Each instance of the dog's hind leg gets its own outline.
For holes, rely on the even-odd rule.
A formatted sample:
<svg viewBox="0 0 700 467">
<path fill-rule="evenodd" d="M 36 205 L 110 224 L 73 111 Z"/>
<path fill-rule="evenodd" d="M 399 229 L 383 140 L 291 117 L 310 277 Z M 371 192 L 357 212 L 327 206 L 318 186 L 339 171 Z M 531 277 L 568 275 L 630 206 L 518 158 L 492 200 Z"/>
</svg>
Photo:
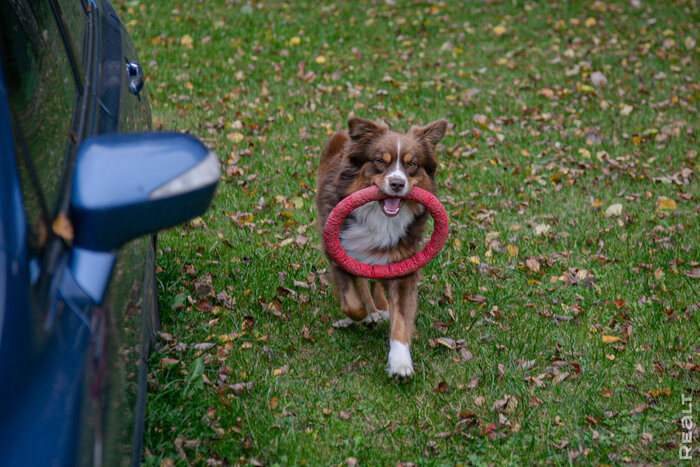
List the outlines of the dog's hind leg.
<svg viewBox="0 0 700 467">
<path fill-rule="evenodd" d="M 371 289 L 372 289 L 372 295 L 370 299 L 373 304 L 370 310 L 370 314 L 365 319 L 366 322 L 377 323 L 389 320 L 389 305 L 385 296 L 385 289 L 384 284 L 380 281 L 373 281 Z"/>
</svg>

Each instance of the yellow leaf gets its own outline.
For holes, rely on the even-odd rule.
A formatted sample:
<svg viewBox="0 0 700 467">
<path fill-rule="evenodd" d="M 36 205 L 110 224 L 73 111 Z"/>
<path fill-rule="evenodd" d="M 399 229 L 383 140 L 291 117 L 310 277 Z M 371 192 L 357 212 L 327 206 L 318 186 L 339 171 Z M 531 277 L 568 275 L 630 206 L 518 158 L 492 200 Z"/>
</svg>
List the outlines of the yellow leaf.
<svg viewBox="0 0 700 467">
<path fill-rule="evenodd" d="M 244 138 L 243 134 L 239 132 L 235 132 L 227 134 L 227 139 L 232 142 L 237 143 L 241 142 Z"/>
<path fill-rule="evenodd" d="M 604 335 L 602 337 L 602 342 L 605 344 L 616 342 L 621 340 L 620 338 L 616 336 Z"/>
<path fill-rule="evenodd" d="M 468 260 L 474 264 L 480 264 L 480 260 L 478 256 L 471 256 L 467 259 L 470 259 Z"/>
<path fill-rule="evenodd" d="M 180 45 L 185 46 L 191 46 L 193 43 L 193 39 L 189 34 L 185 34 L 180 40 Z"/>
<path fill-rule="evenodd" d="M 54 233 L 68 243 L 72 242 L 74 238 L 74 233 L 72 225 L 70 221 L 67 217 L 64 211 L 60 211 L 56 218 L 52 221 L 52 229 Z"/>
<path fill-rule="evenodd" d="M 289 40 L 289 44 L 293 46 L 296 46 L 300 44 L 301 42 L 301 41 L 300 37 L 296 36 L 294 36 Z"/>
<path fill-rule="evenodd" d="M 493 28 L 493 33 L 499 36 L 503 35 L 506 31 L 506 28 L 501 25 L 498 25 Z"/>
<path fill-rule="evenodd" d="M 657 201 L 656 208 L 657 211 L 674 211 L 678 208 L 676 202 L 672 199 L 665 197 L 659 197 Z"/>
<path fill-rule="evenodd" d="M 508 258 L 513 257 L 517 258 L 519 253 L 519 248 L 516 246 L 508 244 L 507 246 Z"/>
<path fill-rule="evenodd" d="M 600 199 L 598 198 L 595 199 L 595 200 L 591 202 L 591 207 L 598 208 L 602 206 L 602 203 Z"/>
<path fill-rule="evenodd" d="M 323 64 L 326 62 L 326 58 L 322 55 L 320 55 L 316 57 L 314 61 L 318 64 Z"/>
<path fill-rule="evenodd" d="M 584 23 L 586 27 L 591 27 L 595 25 L 596 23 L 596 22 L 595 18 L 590 17 L 586 19 L 585 23 Z"/>
</svg>

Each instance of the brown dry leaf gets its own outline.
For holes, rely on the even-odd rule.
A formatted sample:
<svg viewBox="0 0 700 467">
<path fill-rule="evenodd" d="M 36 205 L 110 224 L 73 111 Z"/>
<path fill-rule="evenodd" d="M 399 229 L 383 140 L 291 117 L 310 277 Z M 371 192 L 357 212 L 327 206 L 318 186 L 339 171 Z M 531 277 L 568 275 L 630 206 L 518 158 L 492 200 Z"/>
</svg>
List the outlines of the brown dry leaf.
<svg viewBox="0 0 700 467">
<path fill-rule="evenodd" d="M 690 270 L 683 271 L 683 274 L 693 279 L 700 279 L 700 267 L 696 267 Z"/>
<path fill-rule="evenodd" d="M 161 367 L 165 368 L 171 365 L 177 364 L 180 363 L 180 360 L 176 359 L 168 358 L 163 358 L 160 363 L 161 365 Z"/>
<path fill-rule="evenodd" d="M 506 414 L 512 414 L 515 410 L 517 408 L 518 402 L 516 398 L 508 394 L 506 394 L 502 399 L 496 400 L 492 406 L 491 411 L 499 413 L 502 412 Z"/>
<path fill-rule="evenodd" d="M 64 211 L 60 211 L 52 223 L 52 231 L 58 236 L 64 240 L 68 244 L 72 243 L 74 236 L 74 231 L 71 223 Z"/>
<path fill-rule="evenodd" d="M 540 269 L 540 264 L 538 260 L 536 258 L 532 257 L 528 257 L 526 260 L 526 267 L 533 272 L 537 273 Z"/>
<path fill-rule="evenodd" d="M 355 322 L 351 319 L 349 318 L 345 318 L 332 323 L 332 327 L 337 328 L 346 328 L 351 326 Z"/>
<path fill-rule="evenodd" d="M 311 335 L 309 328 L 305 325 L 303 325 L 301 332 L 303 338 L 308 341 L 313 342 L 315 341 Z"/>
<path fill-rule="evenodd" d="M 536 363 L 536 360 L 532 359 L 534 360 L 523 361 L 520 365 L 523 370 L 528 370 L 534 367 Z"/>
<path fill-rule="evenodd" d="M 253 383 L 251 382 L 243 382 L 239 383 L 235 383 L 228 386 L 237 394 L 239 394 L 245 391 L 251 390 L 253 387 Z"/>
<path fill-rule="evenodd" d="M 352 417 L 350 413 L 346 412 L 345 412 L 341 410 L 339 413 L 339 418 L 342 420 L 348 420 Z"/>
<path fill-rule="evenodd" d="M 466 387 L 468 388 L 466 389 L 472 389 L 477 387 L 480 379 L 481 379 L 481 376 L 479 376 L 472 378 L 468 383 Z"/>
<path fill-rule="evenodd" d="M 555 376 L 553 380 L 554 384 L 557 384 L 563 381 L 570 376 L 570 373 L 568 372 L 564 372 Z"/>
<path fill-rule="evenodd" d="M 441 337 L 436 340 L 436 344 L 437 343 L 446 347 L 450 349 L 455 349 L 457 346 L 456 342 L 454 339 Z"/>
<path fill-rule="evenodd" d="M 556 448 L 560 450 L 564 449 L 569 443 L 568 439 L 565 439 L 558 443 L 553 443 L 552 445 Z"/>
</svg>

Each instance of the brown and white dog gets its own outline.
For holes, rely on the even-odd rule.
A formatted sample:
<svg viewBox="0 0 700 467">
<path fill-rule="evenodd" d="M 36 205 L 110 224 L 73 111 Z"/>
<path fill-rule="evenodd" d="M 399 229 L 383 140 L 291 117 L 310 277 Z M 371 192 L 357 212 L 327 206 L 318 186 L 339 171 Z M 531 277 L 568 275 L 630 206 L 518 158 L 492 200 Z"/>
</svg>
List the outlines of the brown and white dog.
<svg viewBox="0 0 700 467">
<path fill-rule="evenodd" d="M 358 118 L 349 118 L 347 132 L 338 132 L 331 137 L 323 149 L 318 170 L 316 204 L 318 215 L 317 223 L 321 233 L 331 211 L 342 199 L 359 190 L 374 185 L 393 198 L 368 203 L 356 209 L 346 218 L 339 235 L 341 245 L 348 255 L 361 262 L 374 265 L 393 263 L 413 256 L 421 246 L 425 224 L 429 214 L 423 206 L 413 201 L 400 198 L 416 186 L 435 194 L 434 177 L 437 165 L 434 154 L 436 145 L 444 136 L 447 126 L 446 120 L 438 120 L 424 127 L 413 127 L 406 134 L 390 131 L 385 125 Z M 390 320 L 390 347 L 387 366 L 389 376 L 404 379 L 414 374 L 410 350 L 417 304 L 417 273 L 394 279 L 373 282 L 370 287 L 368 280 L 351 275 L 343 270 L 329 258 L 331 276 L 343 312 L 354 321 L 368 323 Z"/>
</svg>

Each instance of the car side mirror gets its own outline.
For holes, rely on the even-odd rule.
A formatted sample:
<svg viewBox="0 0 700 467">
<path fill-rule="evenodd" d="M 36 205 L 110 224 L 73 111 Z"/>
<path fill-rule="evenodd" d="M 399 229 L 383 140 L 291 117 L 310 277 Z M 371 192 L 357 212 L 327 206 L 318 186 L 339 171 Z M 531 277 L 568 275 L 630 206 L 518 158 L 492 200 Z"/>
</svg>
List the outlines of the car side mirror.
<svg viewBox="0 0 700 467">
<path fill-rule="evenodd" d="M 71 197 L 71 206 L 74 234 L 73 246 L 99 252 L 111 252 L 130 240 L 180 223 L 203 214 L 210 204 L 220 175 L 219 159 L 194 137 L 178 133 L 104 134 L 83 141 L 77 153 Z"/>
</svg>

